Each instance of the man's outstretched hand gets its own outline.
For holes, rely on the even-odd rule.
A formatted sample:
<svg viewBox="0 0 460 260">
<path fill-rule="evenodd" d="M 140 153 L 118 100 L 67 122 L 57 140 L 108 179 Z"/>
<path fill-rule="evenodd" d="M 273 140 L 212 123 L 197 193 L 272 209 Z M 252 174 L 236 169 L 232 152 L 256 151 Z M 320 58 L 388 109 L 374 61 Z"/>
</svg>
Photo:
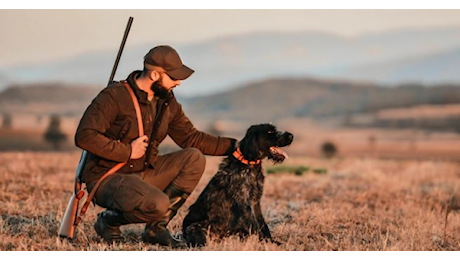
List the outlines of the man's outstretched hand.
<svg viewBox="0 0 460 260">
<path fill-rule="evenodd" d="M 148 137 L 145 135 L 138 138 L 131 142 L 131 155 L 130 159 L 138 159 L 142 157 L 145 153 L 148 146 Z"/>
</svg>

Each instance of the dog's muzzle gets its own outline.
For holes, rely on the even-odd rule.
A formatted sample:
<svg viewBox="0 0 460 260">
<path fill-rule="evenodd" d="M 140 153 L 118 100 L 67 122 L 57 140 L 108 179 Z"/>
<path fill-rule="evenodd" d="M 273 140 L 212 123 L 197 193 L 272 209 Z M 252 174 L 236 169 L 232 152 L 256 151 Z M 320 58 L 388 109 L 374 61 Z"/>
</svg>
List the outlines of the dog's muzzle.
<svg viewBox="0 0 460 260">
<path fill-rule="evenodd" d="M 277 145 L 275 146 L 270 147 L 270 152 L 275 161 L 283 162 L 282 161 L 286 158 L 288 158 L 288 154 L 279 147 L 284 147 L 289 145 L 291 144 L 293 140 L 293 136 L 292 134 L 288 132 L 284 132 L 284 133 L 279 132 L 277 135 L 278 137 Z"/>
</svg>

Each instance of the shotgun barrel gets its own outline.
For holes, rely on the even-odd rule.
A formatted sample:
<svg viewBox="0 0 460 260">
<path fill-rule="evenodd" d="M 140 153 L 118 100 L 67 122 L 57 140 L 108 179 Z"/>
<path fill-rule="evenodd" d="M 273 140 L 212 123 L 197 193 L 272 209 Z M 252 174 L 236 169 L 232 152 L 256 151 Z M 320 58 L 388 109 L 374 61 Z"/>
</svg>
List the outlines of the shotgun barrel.
<svg viewBox="0 0 460 260">
<path fill-rule="evenodd" d="M 133 21 L 133 17 L 130 17 L 127 24 L 123 38 L 121 43 L 119 49 L 114 65 L 112 72 L 109 79 L 108 85 L 110 85 L 112 82 L 114 77 L 120 60 L 128 35 Z"/>
</svg>

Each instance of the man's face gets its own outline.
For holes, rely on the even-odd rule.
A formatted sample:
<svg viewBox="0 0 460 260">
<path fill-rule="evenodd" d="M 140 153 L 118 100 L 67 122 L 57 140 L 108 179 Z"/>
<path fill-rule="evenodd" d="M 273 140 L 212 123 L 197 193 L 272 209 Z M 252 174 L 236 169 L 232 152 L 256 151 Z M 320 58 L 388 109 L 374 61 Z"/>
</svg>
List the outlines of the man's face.
<svg viewBox="0 0 460 260">
<path fill-rule="evenodd" d="M 161 73 L 160 74 L 160 79 L 152 84 L 151 88 L 155 93 L 155 95 L 161 98 L 165 98 L 170 91 L 174 88 L 180 85 L 181 81 L 182 80 L 177 80 L 170 78 L 170 76 L 163 72 Z"/>
</svg>

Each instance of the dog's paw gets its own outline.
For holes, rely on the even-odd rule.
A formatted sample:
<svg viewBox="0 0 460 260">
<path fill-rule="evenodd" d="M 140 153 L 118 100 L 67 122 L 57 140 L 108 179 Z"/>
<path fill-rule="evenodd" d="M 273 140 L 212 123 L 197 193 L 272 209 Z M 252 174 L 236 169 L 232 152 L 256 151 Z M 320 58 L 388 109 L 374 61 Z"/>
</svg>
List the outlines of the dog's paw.
<svg viewBox="0 0 460 260">
<path fill-rule="evenodd" d="M 272 243 L 278 245 L 282 245 L 282 243 L 272 238 L 261 238 L 260 240 L 265 242 L 268 243 Z"/>
<path fill-rule="evenodd" d="M 280 245 L 282 245 L 282 243 L 276 240 L 272 239 L 271 238 L 270 242 L 279 246 Z"/>
</svg>

